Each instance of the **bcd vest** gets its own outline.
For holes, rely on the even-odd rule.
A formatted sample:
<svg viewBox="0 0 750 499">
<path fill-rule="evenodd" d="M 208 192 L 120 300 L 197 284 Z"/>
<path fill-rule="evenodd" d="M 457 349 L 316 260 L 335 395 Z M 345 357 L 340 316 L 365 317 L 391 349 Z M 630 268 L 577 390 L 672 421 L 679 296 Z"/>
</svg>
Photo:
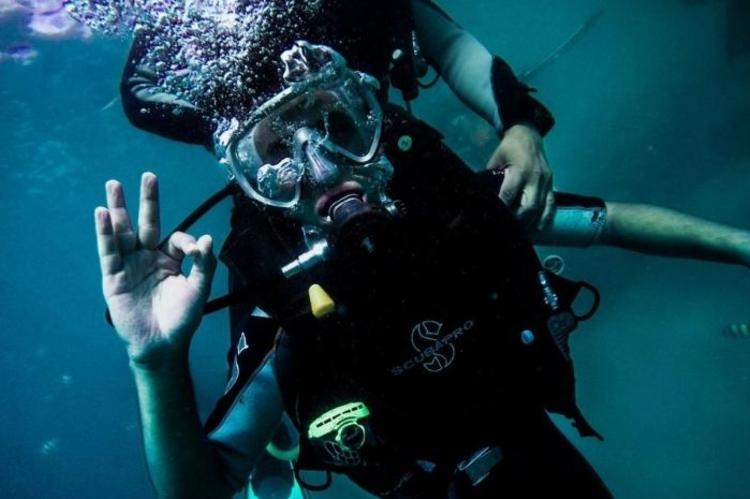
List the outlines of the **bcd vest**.
<svg viewBox="0 0 750 499">
<path fill-rule="evenodd" d="M 410 496 L 409 487 L 424 494 L 425 483 L 399 484 L 429 468 L 452 472 L 457 462 L 484 445 L 502 445 L 506 424 L 517 412 L 550 410 L 572 418 L 582 435 L 596 435 L 575 405 L 573 368 L 566 339 L 579 320 L 570 308 L 582 285 L 546 273 L 518 223 L 494 192 L 445 147 L 436 131 L 404 113 L 390 108 L 384 126 L 383 147 L 395 170 L 388 194 L 402 207 L 402 213 L 372 237 L 369 252 L 337 252 L 313 270 L 287 280 L 278 271 L 304 249 L 299 226 L 268 213 L 246 213 L 223 250 L 223 260 L 249 283 L 264 283 L 255 293 L 256 302 L 283 326 L 276 345 L 275 368 L 286 409 L 301 432 L 300 468 L 344 472 L 373 494 Z M 322 320 L 312 317 L 306 291 L 312 283 L 321 285 L 336 303 L 336 311 Z M 414 463 L 430 463 L 424 469 Z"/>
</svg>

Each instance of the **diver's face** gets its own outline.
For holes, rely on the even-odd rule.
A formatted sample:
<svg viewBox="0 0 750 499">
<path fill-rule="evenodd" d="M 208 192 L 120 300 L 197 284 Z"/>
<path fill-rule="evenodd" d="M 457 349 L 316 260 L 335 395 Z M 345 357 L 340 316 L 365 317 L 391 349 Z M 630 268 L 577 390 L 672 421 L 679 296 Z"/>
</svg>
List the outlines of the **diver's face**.
<svg viewBox="0 0 750 499">
<path fill-rule="evenodd" d="M 281 161 L 275 165 L 265 165 L 258 171 L 258 185 L 263 186 L 266 175 L 272 179 L 275 192 L 282 197 L 291 198 L 299 188 L 299 198 L 295 205 L 286 209 L 286 215 L 305 224 L 324 228 L 331 225 L 334 211 L 338 203 L 354 196 L 365 203 L 375 205 L 379 203 L 392 173 L 392 168 L 380 151 L 366 163 L 359 163 L 335 153 L 316 140 L 315 130 L 304 125 L 295 131 L 293 142 L 297 145 L 293 168 Z M 256 147 L 268 157 L 272 151 L 289 149 L 288 145 L 281 142 L 276 134 L 262 131 L 255 135 Z"/>
</svg>

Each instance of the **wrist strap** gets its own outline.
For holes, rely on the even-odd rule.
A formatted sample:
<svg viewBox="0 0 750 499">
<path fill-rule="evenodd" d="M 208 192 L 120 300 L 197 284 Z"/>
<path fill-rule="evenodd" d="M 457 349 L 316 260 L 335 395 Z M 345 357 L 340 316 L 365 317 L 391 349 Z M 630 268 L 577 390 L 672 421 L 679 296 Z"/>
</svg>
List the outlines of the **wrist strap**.
<svg viewBox="0 0 750 499">
<path fill-rule="evenodd" d="M 501 57 L 494 56 L 492 67 L 492 85 L 495 100 L 498 106 L 502 129 L 500 133 L 514 125 L 520 123 L 532 125 L 544 137 L 554 125 L 555 121 L 550 111 L 530 94 L 536 90 L 523 83 L 516 77 L 508 64 Z"/>
</svg>

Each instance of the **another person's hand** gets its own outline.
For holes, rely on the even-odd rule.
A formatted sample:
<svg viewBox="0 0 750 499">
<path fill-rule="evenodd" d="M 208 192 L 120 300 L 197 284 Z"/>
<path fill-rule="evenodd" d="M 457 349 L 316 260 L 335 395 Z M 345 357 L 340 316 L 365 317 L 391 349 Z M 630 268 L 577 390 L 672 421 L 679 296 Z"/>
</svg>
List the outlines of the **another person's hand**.
<svg viewBox="0 0 750 499">
<path fill-rule="evenodd" d="M 505 176 L 499 195 L 503 202 L 513 209 L 520 221 L 530 230 L 543 230 L 550 221 L 553 214 L 555 205 L 552 180 L 552 172 L 546 160 L 541 135 L 532 127 L 518 123 L 506 130 L 502 139 L 487 164 L 488 169 L 498 168 L 504 170 Z"/>
<path fill-rule="evenodd" d="M 131 362 L 143 366 L 156 366 L 172 357 L 186 354 L 191 338 L 201 320 L 203 306 L 208 298 L 216 261 L 212 251 L 212 238 L 206 234 L 197 240 L 188 234 L 178 232 L 173 234 L 163 250 L 159 249 L 160 229 L 159 199 L 157 179 L 153 173 L 144 173 L 141 180 L 140 201 L 137 233 L 133 228 L 126 206 L 122 185 L 113 179 L 106 183 L 107 208 L 99 207 L 95 209 L 95 220 L 99 258 L 101 267 L 103 292 L 115 329 L 126 343 Z M 181 275 L 181 264 L 186 255 L 194 258 L 189 276 Z"/>
</svg>

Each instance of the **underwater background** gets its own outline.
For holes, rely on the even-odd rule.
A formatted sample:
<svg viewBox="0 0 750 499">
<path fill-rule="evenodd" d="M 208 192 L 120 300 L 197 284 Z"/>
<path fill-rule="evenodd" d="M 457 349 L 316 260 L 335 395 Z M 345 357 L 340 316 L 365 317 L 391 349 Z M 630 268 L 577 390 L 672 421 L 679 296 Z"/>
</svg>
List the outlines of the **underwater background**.
<svg viewBox="0 0 750 499">
<path fill-rule="evenodd" d="M 56 38 L 29 34 L 25 18 L 3 10 L 5 1 L 0 6 L 0 126 L 0 339 L 0 496 L 8 498 L 112 498 L 151 497 L 140 437 L 135 393 L 123 345 L 105 322 L 93 226 L 93 208 L 105 202 L 103 183 L 112 177 L 123 181 L 130 206 L 137 206 L 139 176 L 146 169 L 160 176 L 163 226 L 166 231 L 225 182 L 224 174 L 207 151 L 137 131 L 126 120 L 116 96 L 129 40 L 90 35 Z M 493 51 L 505 57 L 518 72 L 534 67 L 593 15 L 601 14 L 570 49 L 530 81 L 557 118 L 557 125 L 545 142 L 557 189 L 605 197 L 612 200 L 658 204 L 731 225 L 750 229 L 750 73 L 727 59 L 725 3 L 670 0 L 440 0 L 440 4 Z M 750 269 L 720 264 L 652 257 L 608 248 L 574 249 L 540 248 L 540 255 L 559 254 L 566 260 L 565 276 L 594 283 L 602 293 L 601 311 L 572 337 L 580 404 L 589 421 L 605 436 L 605 442 L 579 439 L 566 422 L 556 419 L 618 497 L 750 498 L 750 338 L 728 338 L 721 331 L 732 321 L 750 321 Z M 420 96 L 414 112 L 443 131 L 447 139 L 474 168 L 482 168 L 494 146 L 490 133 L 440 84 Z M 226 373 L 227 316 L 221 313 L 206 317 L 194 341 L 191 359 L 199 407 L 205 417 L 223 390 Z M 197 224 L 193 234 L 210 233 L 220 240 L 226 235 L 229 206 L 223 205 Z M 349 498 L 366 497 L 338 478 L 331 490 L 311 497 Z M 226 274 L 220 269 L 212 294 L 225 292 Z"/>
</svg>

